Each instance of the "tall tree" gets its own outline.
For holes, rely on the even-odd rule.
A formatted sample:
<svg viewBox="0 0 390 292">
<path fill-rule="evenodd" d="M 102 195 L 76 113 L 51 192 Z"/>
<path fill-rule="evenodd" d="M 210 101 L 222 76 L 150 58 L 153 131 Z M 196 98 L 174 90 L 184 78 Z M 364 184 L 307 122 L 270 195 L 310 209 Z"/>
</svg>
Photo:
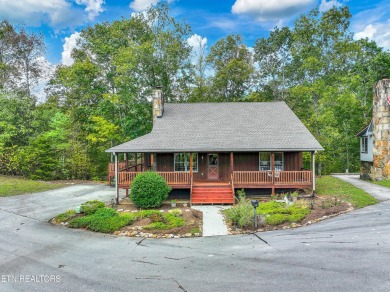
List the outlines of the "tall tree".
<svg viewBox="0 0 390 292">
<path fill-rule="evenodd" d="M 230 35 L 225 38 L 219 40 L 213 45 L 207 58 L 207 62 L 211 65 L 215 73 L 212 79 L 212 91 L 215 96 L 215 101 L 240 101 L 252 86 L 252 75 L 254 72 L 254 68 L 252 60 L 252 55 L 244 43 L 240 35 Z"/>
</svg>

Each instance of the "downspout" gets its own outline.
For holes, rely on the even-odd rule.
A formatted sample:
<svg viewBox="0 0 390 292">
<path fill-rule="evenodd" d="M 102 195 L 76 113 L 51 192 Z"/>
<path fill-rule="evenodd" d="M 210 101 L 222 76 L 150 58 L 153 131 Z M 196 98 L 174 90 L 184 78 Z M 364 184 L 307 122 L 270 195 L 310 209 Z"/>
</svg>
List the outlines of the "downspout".
<svg viewBox="0 0 390 292">
<path fill-rule="evenodd" d="M 314 192 L 316 188 L 315 177 L 315 157 L 316 151 L 313 151 L 312 154 L 312 191 L 314 196 Z"/>
<path fill-rule="evenodd" d="M 112 153 L 114 154 L 115 162 L 115 182 L 116 198 L 116 203 L 118 206 L 119 202 L 119 192 L 118 175 L 118 157 L 117 153 Z"/>
</svg>

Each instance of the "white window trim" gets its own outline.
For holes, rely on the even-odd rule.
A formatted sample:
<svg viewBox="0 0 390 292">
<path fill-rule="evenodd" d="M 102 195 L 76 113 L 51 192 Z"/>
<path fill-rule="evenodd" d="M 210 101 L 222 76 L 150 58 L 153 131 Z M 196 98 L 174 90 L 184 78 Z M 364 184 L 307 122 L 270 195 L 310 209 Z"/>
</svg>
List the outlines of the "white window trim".
<svg viewBox="0 0 390 292">
<path fill-rule="evenodd" d="M 181 171 L 177 171 L 175 167 L 176 165 L 176 154 L 183 154 L 181 153 L 187 154 L 183 152 L 180 153 L 174 153 L 174 168 L 174 172 L 190 172 L 190 162 L 185 161 L 185 165 L 186 169 L 188 166 L 188 170 Z M 196 170 L 193 170 L 194 173 L 198 173 L 199 165 L 199 161 L 198 153 L 193 153 L 191 154 L 196 155 Z M 186 156 L 184 156 L 185 158 L 186 161 Z"/>
<path fill-rule="evenodd" d="M 259 165 L 259 171 L 271 171 L 269 170 L 261 170 L 261 162 L 260 164 L 261 160 L 260 159 L 261 153 L 269 153 L 270 159 L 270 170 L 271 168 L 272 153 L 270 152 L 259 152 L 259 157 L 258 161 Z M 284 171 L 285 165 L 284 156 L 284 152 L 274 152 L 274 154 L 277 153 L 281 153 L 282 155 L 282 161 L 281 159 L 282 165 L 282 169 L 278 169 L 277 171 Z"/>
</svg>

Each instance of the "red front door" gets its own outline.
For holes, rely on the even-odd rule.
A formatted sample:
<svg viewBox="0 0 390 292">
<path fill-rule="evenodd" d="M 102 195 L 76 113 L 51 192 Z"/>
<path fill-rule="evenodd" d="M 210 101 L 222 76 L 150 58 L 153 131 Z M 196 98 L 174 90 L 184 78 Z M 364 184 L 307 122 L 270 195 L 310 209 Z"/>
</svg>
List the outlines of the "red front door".
<svg viewBox="0 0 390 292">
<path fill-rule="evenodd" d="M 208 153 L 208 179 L 219 179 L 219 158 L 217 153 Z"/>
</svg>

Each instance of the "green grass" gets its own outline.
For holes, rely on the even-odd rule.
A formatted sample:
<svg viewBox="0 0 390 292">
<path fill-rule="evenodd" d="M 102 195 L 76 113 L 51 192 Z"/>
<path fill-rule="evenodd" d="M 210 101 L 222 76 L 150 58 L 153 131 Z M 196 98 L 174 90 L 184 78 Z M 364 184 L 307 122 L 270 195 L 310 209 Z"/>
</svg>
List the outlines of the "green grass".
<svg viewBox="0 0 390 292">
<path fill-rule="evenodd" d="M 386 179 L 387 180 L 377 181 L 367 181 L 378 185 L 379 185 L 390 188 L 390 180 Z"/>
<path fill-rule="evenodd" d="M 60 188 L 66 185 L 60 184 L 54 184 L 46 182 L 38 181 L 31 180 L 17 177 L 0 176 L 0 197 L 5 197 L 24 194 L 34 193 L 46 191 Z"/>
<path fill-rule="evenodd" d="M 316 193 L 321 196 L 332 198 L 336 197 L 341 200 L 351 203 L 354 208 L 361 208 L 378 203 L 378 200 L 373 197 L 364 191 L 348 183 L 336 178 L 329 176 L 325 176 L 316 179 L 317 186 L 316 189 Z"/>
</svg>

